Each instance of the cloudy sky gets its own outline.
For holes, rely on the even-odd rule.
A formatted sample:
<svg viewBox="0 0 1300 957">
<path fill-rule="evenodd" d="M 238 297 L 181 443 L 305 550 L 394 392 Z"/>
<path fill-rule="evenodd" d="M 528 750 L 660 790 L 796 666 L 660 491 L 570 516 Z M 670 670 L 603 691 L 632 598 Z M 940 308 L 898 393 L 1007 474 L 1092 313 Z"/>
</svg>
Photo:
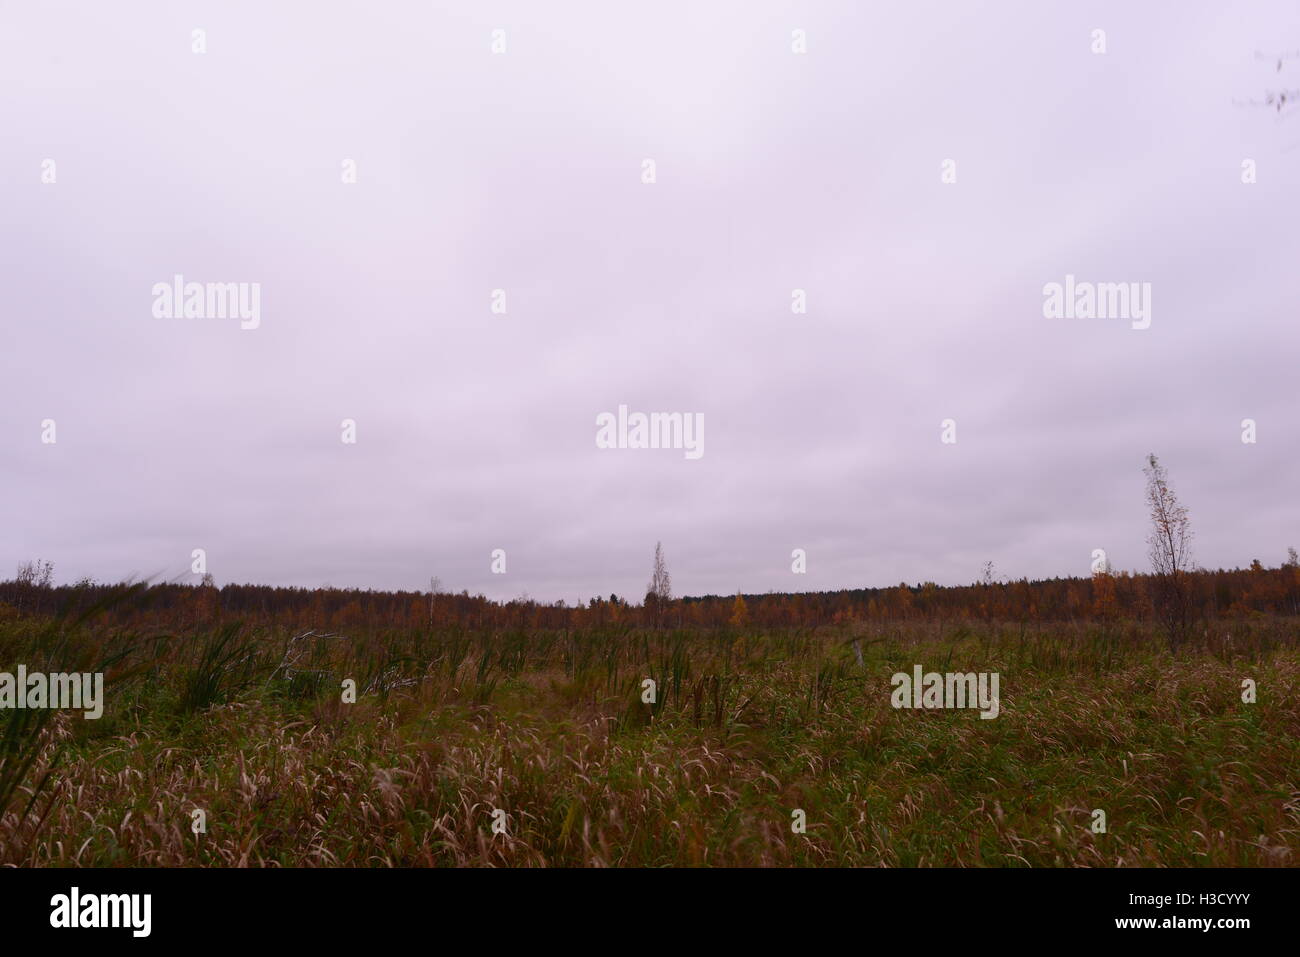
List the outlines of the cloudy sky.
<svg viewBox="0 0 1300 957">
<path fill-rule="evenodd" d="M 973 581 L 989 559 L 1002 577 L 1086 575 L 1096 547 L 1118 568 L 1146 568 L 1142 458 L 1157 451 L 1193 518 L 1196 560 L 1210 567 L 1279 562 L 1299 539 L 1300 118 L 1246 103 L 1300 84 L 1300 7 L 1293 3 L 696 3 L 24 3 L 0 1 L 0 237 L 5 295 L 0 371 L 0 576 L 27 558 L 53 559 L 59 581 L 139 575 L 187 579 L 195 547 L 219 582 L 423 588 L 436 573 L 448 589 L 551 600 L 644 592 L 656 540 L 663 540 L 677 595 Z M 628 409 L 703 414 L 705 452 L 596 448 L 597 414 Z M 1043 286 L 1078 281 L 1151 283 L 1149 329 L 1122 319 L 1045 319 Z M 261 321 L 155 317 L 153 286 L 185 281 L 259 283 Z M 791 573 L 792 549 L 807 550 L 807 575 Z M 496 548 L 507 552 L 506 575 L 490 572 Z M 1255 419 L 1257 442 L 1242 443 L 1244 418 Z M 506 314 L 491 311 L 493 289 L 505 290 Z M 794 289 L 806 290 L 807 312 L 791 311 Z M 941 442 L 943 420 L 956 421 L 956 443 Z"/>
</svg>

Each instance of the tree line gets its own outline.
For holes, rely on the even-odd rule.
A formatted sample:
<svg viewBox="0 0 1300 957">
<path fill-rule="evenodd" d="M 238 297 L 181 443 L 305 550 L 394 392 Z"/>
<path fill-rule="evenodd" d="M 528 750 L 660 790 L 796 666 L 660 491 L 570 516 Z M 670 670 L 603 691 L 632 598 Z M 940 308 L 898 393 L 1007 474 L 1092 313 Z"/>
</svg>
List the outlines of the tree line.
<svg viewBox="0 0 1300 957">
<path fill-rule="evenodd" d="M 25 562 L 14 579 L 0 582 L 0 619 L 28 614 L 76 614 L 96 608 L 123 626 L 188 627 L 230 621 L 337 630 L 352 628 L 573 629 L 609 627 L 729 630 L 740 628 L 811 628 L 859 623 L 936 622 L 1092 622 L 1104 626 L 1127 620 L 1162 627 L 1174 651 L 1213 621 L 1243 617 L 1300 615 L 1300 558 L 1292 547 L 1279 567 L 1267 567 L 1257 559 L 1247 568 L 1209 570 L 1192 566 L 1189 512 L 1177 498 L 1164 468 L 1152 454 L 1146 464 L 1146 498 L 1150 511 L 1150 573 L 1113 572 L 1103 562 L 1090 577 L 997 581 L 991 562 L 985 563 L 980 580 L 971 585 L 941 586 L 933 582 L 830 591 L 674 597 L 662 543 L 657 544 L 646 594 L 638 603 L 614 594 L 573 604 L 520 599 L 500 603 L 477 594 L 444 592 L 435 576 L 428 591 L 380 591 L 324 587 L 315 589 L 242 584 L 216 586 L 209 575 L 199 584 L 141 583 L 53 585 L 50 562 Z"/>
</svg>

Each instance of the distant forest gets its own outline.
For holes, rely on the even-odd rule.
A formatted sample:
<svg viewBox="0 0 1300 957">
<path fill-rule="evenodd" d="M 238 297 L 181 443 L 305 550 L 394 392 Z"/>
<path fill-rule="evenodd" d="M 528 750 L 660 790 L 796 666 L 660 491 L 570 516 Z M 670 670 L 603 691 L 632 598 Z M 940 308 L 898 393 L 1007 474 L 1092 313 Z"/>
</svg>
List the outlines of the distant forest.
<svg viewBox="0 0 1300 957">
<path fill-rule="evenodd" d="M 52 586 L 28 575 L 0 583 L 0 620 L 25 614 L 78 616 L 91 609 L 106 612 L 120 626 L 199 627 L 223 620 L 333 630 L 359 626 L 560 629 L 612 626 L 705 629 L 754 628 L 809 628 L 858 622 L 883 624 L 902 621 L 1144 622 L 1156 619 L 1153 575 L 1099 572 L 1090 577 L 986 582 L 962 586 L 940 586 L 933 583 L 806 593 L 746 594 L 659 599 L 651 592 L 635 601 L 612 594 L 580 605 L 519 599 L 503 602 L 465 593 L 278 587 L 244 584 L 123 583 L 112 585 L 84 581 L 76 585 Z M 1300 614 L 1300 566 L 1293 551 L 1285 564 L 1271 569 L 1256 561 L 1247 569 L 1197 570 L 1188 574 L 1193 615 L 1199 622 L 1256 616 Z"/>
</svg>

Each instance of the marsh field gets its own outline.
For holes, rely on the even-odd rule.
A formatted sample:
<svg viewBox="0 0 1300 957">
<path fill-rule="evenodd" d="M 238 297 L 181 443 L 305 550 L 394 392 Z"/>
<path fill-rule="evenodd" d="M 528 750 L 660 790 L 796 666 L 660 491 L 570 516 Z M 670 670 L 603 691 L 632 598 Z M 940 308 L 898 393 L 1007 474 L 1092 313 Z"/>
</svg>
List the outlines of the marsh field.
<svg viewBox="0 0 1300 957">
<path fill-rule="evenodd" d="M 175 608 L 139 611 L 149 589 L 138 585 L 105 589 L 56 609 L 0 607 L 0 671 L 103 672 L 103 717 L 50 709 L 0 710 L 0 866 L 69 866 L 1290 866 L 1300 862 L 1300 630 L 1296 617 L 1257 614 L 1216 621 L 1174 655 L 1151 623 L 1138 621 L 844 620 L 817 626 L 765 626 L 737 616 L 711 627 L 683 620 L 647 624 L 636 607 L 563 628 L 521 605 L 514 624 L 428 610 L 412 595 L 407 615 L 369 613 L 357 602 L 325 615 L 339 627 L 291 626 L 262 613 L 235 619 L 202 603 L 222 594 L 197 588 Z M 923 670 L 999 674 L 999 713 L 992 721 L 971 708 L 895 708 L 890 677 Z"/>
</svg>

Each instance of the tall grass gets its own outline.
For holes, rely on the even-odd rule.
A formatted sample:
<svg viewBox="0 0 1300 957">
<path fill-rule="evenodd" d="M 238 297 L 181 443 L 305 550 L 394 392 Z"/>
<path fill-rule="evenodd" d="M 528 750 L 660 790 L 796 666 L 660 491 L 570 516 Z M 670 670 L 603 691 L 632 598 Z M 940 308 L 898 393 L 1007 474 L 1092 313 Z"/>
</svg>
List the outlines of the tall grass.
<svg viewBox="0 0 1300 957">
<path fill-rule="evenodd" d="M 345 634 L 225 625 L 179 632 L 136 632 L 107 626 L 95 612 L 48 621 L 25 615 L 0 622 L 0 669 L 108 670 L 112 689 L 102 721 L 44 711 L 0 712 L 0 865 L 531 865 L 1190 866 L 1295 865 L 1300 856 L 1300 649 L 1294 619 L 1244 620 L 1171 658 L 1154 632 L 1137 624 L 1030 626 L 996 622 L 707 633 L 608 626 L 581 631 L 362 628 Z M 972 711 L 894 710 L 889 675 L 916 665 L 939 671 L 998 671 L 1002 714 L 988 722 Z M 1244 678 L 1257 682 L 1258 703 L 1240 700 Z M 1092 833 L 1093 809 L 1106 810 L 1108 832 Z M 795 808 L 807 812 L 807 834 L 790 830 Z M 506 834 L 491 830 L 493 808 L 508 814 Z M 207 834 L 190 830 L 194 809 L 207 813 Z M 357 704 L 340 700 L 346 679 L 357 682 Z M 641 700 L 646 678 L 656 682 L 653 703 Z"/>
</svg>

